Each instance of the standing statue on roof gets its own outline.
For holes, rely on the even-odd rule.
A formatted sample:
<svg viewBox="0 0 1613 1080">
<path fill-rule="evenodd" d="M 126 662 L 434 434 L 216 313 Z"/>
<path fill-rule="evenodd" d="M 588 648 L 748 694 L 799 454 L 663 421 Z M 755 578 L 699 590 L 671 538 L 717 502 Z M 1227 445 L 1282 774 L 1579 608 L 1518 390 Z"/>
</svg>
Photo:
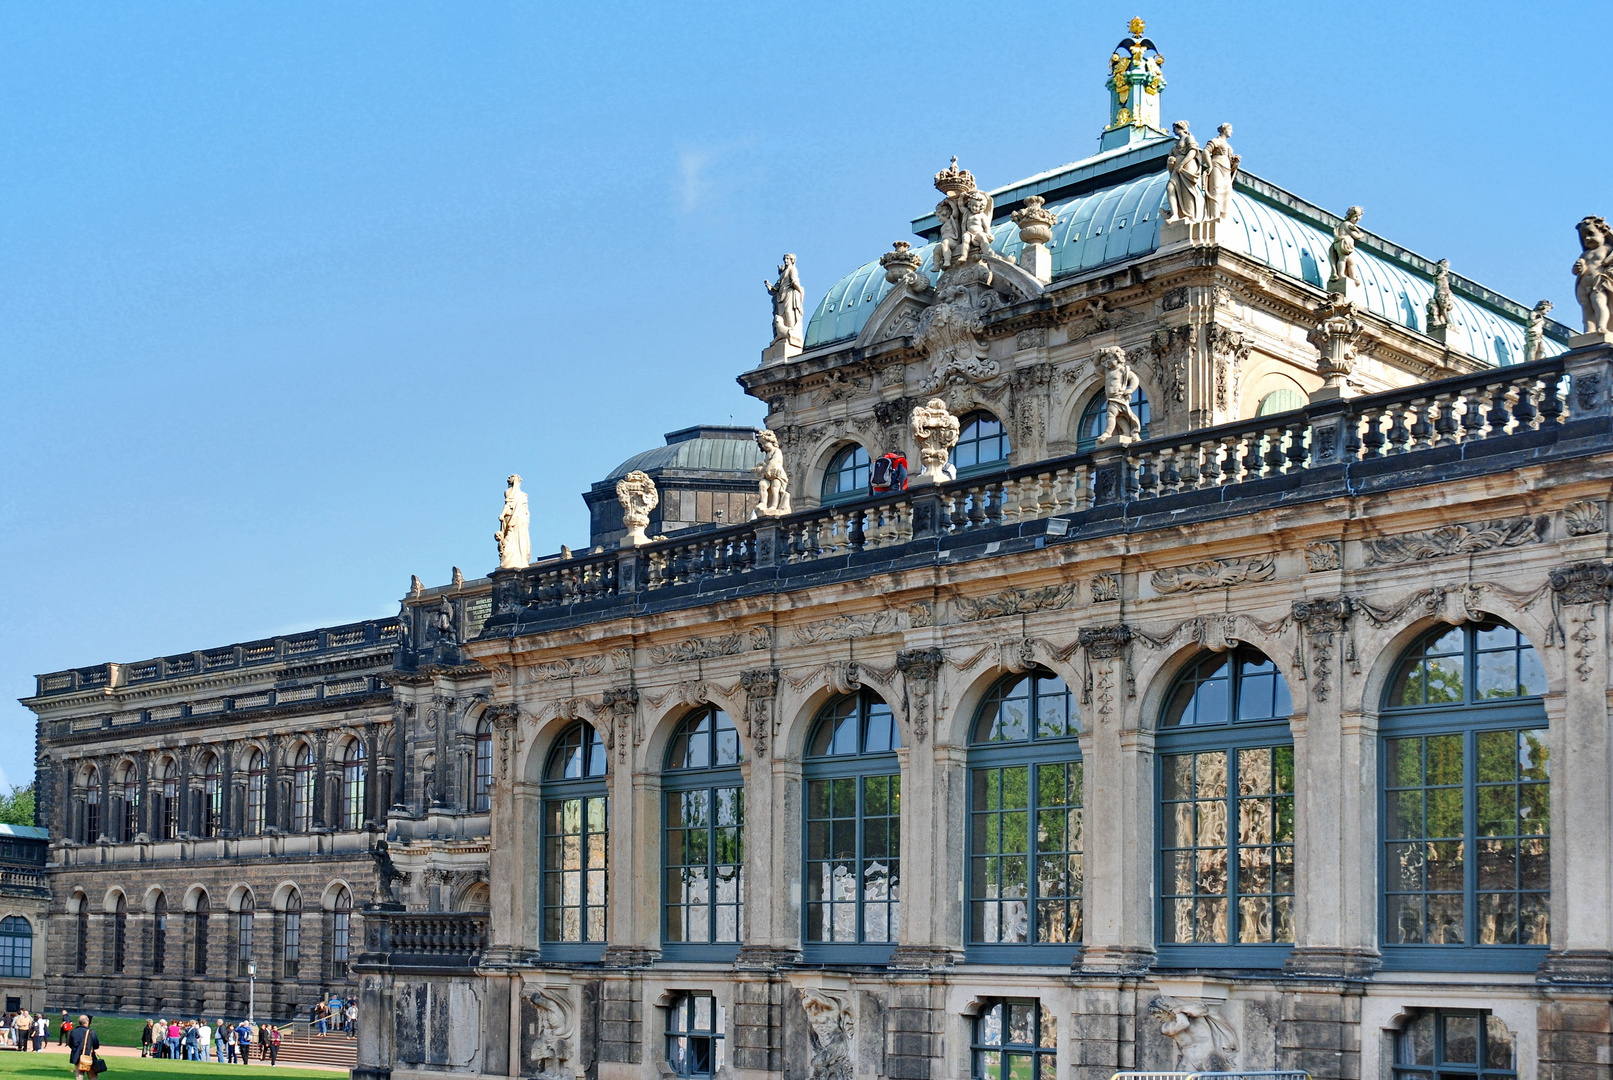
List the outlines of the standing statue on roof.
<svg viewBox="0 0 1613 1080">
<path fill-rule="evenodd" d="M 1330 275 L 1326 288 L 1328 293 L 1340 296 L 1347 296 L 1347 282 L 1360 284 L 1354 252 L 1357 242 L 1364 233 L 1358 224 L 1364 213 L 1363 207 L 1353 205 L 1335 228 L 1335 239 L 1329 249 Z"/>
<path fill-rule="evenodd" d="M 1453 308 L 1453 298 L 1450 285 L 1450 264 L 1448 259 L 1441 259 L 1437 261 L 1434 279 L 1434 291 L 1425 308 L 1428 332 L 1432 335 L 1435 330 L 1442 330 L 1448 326 Z"/>
<path fill-rule="evenodd" d="M 1167 159 L 1167 168 L 1170 177 L 1167 191 L 1169 208 L 1166 221 L 1173 224 L 1193 224 L 1205 220 L 1200 186 L 1204 165 L 1204 157 L 1186 121 L 1177 121 L 1172 125 L 1178 141 Z"/>
<path fill-rule="evenodd" d="M 1106 422 L 1103 430 L 1096 440 L 1097 444 L 1106 444 L 1112 439 L 1122 446 L 1141 437 L 1141 419 L 1130 402 L 1140 386 L 1140 380 L 1129 364 L 1124 349 L 1109 346 L 1099 352 L 1097 366 L 1104 371 L 1104 393 L 1106 409 Z"/>
<path fill-rule="evenodd" d="M 1613 231 L 1603 217 L 1587 216 L 1577 225 L 1583 252 L 1571 269 L 1577 278 L 1576 297 L 1581 305 L 1585 334 L 1613 334 Z"/>
<path fill-rule="evenodd" d="M 1230 209 L 1234 181 L 1241 158 L 1231 148 L 1229 138 L 1233 132 L 1232 124 L 1224 123 L 1219 127 L 1217 136 L 1208 141 L 1203 148 L 1204 176 L 1205 189 L 1203 219 L 1207 221 L 1219 221 L 1226 217 Z"/>
<path fill-rule="evenodd" d="M 796 268 L 796 258 L 794 254 L 785 254 L 778 268 L 778 278 L 776 282 L 763 282 L 773 301 L 773 321 L 774 343 L 783 342 L 799 347 L 802 342 L 802 323 L 804 308 L 804 293 Z"/>
<path fill-rule="evenodd" d="M 783 456 L 776 434 L 767 428 L 756 431 L 754 438 L 764 457 L 762 462 L 751 469 L 758 476 L 759 490 L 756 511 L 757 516 L 779 517 L 791 513 L 791 502 L 788 487 L 788 479 Z"/>
<path fill-rule="evenodd" d="M 508 477 L 504 503 L 495 537 L 498 544 L 501 569 L 524 568 L 530 564 L 529 513 L 527 494 L 521 489 L 521 476 L 513 474 Z"/>
<path fill-rule="evenodd" d="M 1524 363 L 1544 359 L 1545 322 L 1547 313 L 1554 307 L 1550 300 L 1540 300 L 1527 317 L 1524 352 Z"/>
</svg>

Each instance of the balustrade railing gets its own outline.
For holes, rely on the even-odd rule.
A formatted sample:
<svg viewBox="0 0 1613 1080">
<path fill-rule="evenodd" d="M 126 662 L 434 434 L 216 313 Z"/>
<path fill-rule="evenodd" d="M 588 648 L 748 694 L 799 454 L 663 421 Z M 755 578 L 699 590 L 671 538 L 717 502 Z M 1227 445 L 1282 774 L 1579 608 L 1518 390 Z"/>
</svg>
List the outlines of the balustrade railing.
<svg viewBox="0 0 1613 1080">
<path fill-rule="evenodd" d="M 382 916 L 388 924 L 390 951 L 395 954 L 415 956 L 468 956 L 480 953 L 488 945 L 488 916 L 479 914 L 447 913 L 393 913 Z M 366 919 L 375 917 L 366 913 Z"/>
<path fill-rule="evenodd" d="M 495 574 L 493 634 L 515 614 L 560 612 L 597 601 L 634 596 L 647 599 L 670 590 L 709 591 L 761 570 L 776 575 L 780 567 L 853 557 L 927 538 L 955 537 L 1116 504 L 1130 504 L 1216 489 L 1226 498 L 1237 485 L 1442 449 L 1460 456 L 1476 443 L 1548 432 L 1570 419 L 1569 380 L 1561 357 L 1359 397 L 1311 404 L 1301 409 L 1117 447 L 1098 447 L 1065 457 L 799 512 L 788 516 L 691 531 L 634 548 L 539 564 L 511 575 Z"/>
</svg>

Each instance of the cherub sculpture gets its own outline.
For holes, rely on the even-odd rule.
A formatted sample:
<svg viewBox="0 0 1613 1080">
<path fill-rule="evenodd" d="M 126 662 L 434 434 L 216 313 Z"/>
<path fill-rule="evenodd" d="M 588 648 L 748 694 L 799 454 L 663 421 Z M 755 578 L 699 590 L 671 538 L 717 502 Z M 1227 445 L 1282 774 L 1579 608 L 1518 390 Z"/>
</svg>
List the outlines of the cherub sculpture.
<svg viewBox="0 0 1613 1080">
<path fill-rule="evenodd" d="M 1353 205 L 1335 229 L 1335 239 L 1329 248 L 1330 276 L 1326 288 L 1329 293 L 1341 296 L 1347 295 L 1347 281 L 1360 284 L 1354 252 L 1357 242 L 1364 233 L 1358 224 L 1364 213 L 1363 207 Z"/>
<path fill-rule="evenodd" d="M 776 434 L 769 430 L 763 429 L 756 432 L 755 440 L 764 457 L 763 461 L 752 469 L 759 479 L 759 497 L 756 511 L 759 516 L 784 516 L 792 512 L 784 459 Z"/>
<path fill-rule="evenodd" d="M 1583 252 L 1572 266 L 1576 279 L 1576 296 L 1581 306 L 1585 334 L 1613 334 L 1613 230 L 1603 217 L 1587 215 L 1577 226 Z"/>
<path fill-rule="evenodd" d="M 977 260 L 984 258 L 992 243 L 992 221 L 994 202 L 985 192 L 976 189 L 967 193 L 963 198 L 964 211 L 960 249 L 960 259 L 967 262 L 971 257 Z"/>
<path fill-rule="evenodd" d="M 1524 353 L 1524 363 L 1544 359 L 1545 322 L 1547 313 L 1554 307 L 1550 300 L 1540 300 L 1527 317 Z"/>
<path fill-rule="evenodd" d="M 1096 442 L 1103 444 L 1113 439 L 1124 445 L 1141 436 L 1141 419 L 1131 405 L 1131 399 L 1140 386 L 1140 379 L 1127 362 L 1124 350 L 1117 347 L 1109 347 L 1100 352 L 1097 363 L 1104 372 L 1104 393 L 1107 415 L 1105 427 Z"/>
<path fill-rule="evenodd" d="M 1177 1068 L 1188 1072 L 1221 1071 L 1235 1069 L 1235 1058 L 1238 1047 L 1236 1032 L 1208 1006 L 1200 1002 L 1179 1002 L 1167 997 L 1158 997 L 1149 1004 L 1149 1015 L 1160 1024 L 1160 1031 L 1177 1047 L 1178 1059 Z"/>
</svg>

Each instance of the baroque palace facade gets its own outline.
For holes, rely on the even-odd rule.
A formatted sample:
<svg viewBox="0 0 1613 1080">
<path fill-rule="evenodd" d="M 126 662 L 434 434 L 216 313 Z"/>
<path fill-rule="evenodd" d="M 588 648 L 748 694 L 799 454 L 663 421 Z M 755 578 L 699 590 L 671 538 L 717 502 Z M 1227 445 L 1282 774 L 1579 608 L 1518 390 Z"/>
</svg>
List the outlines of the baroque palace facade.
<svg viewBox="0 0 1613 1080">
<path fill-rule="evenodd" d="M 409 593 L 401 617 L 231 650 L 41 676 L 41 776 L 52 845 L 51 991 L 97 999 L 239 995 L 239 982 L 192 973 L 197 940 L 284 961 L 286 895 L 301 897 L 301 965 L 273 991 L 283 1005 L 339 976 L 363 1010 L 356 1078 L 410 1080 L 448 1073 L 599 1080 L 672 1076 L 1097 1080 L 1121 1069 L 1306 1069 L 1314 1078 L 1604 1077 L 1613 1058 L 1613 827 L 1608 499 L 1613 468 L 1612 236 L 1598 218 L 1580 223 L 1581 334 L 1400 247 L 1241 169 L 1228 126 L 1201 148 L 1183 123 L 1161 129 L 1162 60 L 1137 21 L 1110 58 L 1108 123 L 1097 156 L 988 192 L 955 163 L 934 177 L 942 199 L 906 242 L 835 283 L 809 318 L 792 256 L 773 285 L 774 342 L 739 382 L 769 408 L 752 455 L 725 429 L 689 429 L 612 473 L 621 517 L 591 488 L 592 549 L 530 560 L 519 476 L 507 492 L 498 571 Z M 159 897 L 168 905 L 169 972 L 81 961 L 87 948 L 150 957 Z M 915 463 L 910 487 L 871 491 L 876 462 L 891 451 Z M 334 888 L 352 901 L 346 968 L 335 972 Z"/>
</svg>

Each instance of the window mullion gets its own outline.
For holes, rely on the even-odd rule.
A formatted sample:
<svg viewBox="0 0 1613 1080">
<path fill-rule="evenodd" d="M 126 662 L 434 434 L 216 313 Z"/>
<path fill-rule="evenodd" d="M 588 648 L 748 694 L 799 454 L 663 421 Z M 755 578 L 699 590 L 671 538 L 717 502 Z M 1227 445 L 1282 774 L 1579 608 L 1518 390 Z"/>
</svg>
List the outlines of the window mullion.
<svg viewBox="0 0 1613 1080">
<path fill-rule="evenodd" d="M 1463 763 L 1464 893 L 1464 947 L 1471 947 L 1477 944 L 1478 919 L 1477 902 L 1477 869 L 1478 857 L 1477 834 L 1477 733 L 1471 728 L 1463 733 L 1464 759 Z"/>
<path fill-rule="evenodd" d="M 1227 905 L 1227 945 L 1239 944 L 1241 937 L 1239 895 L 1240 891 L 1240 878 L 1239 821 L 1241 809 L 1239 795 L 1239 769 L 1241 764 L 1237 748 L 1229 746 L 1227 750 L 1227 826 L 1228 838 Z M 1237 696 L 1235 688 L 1230 696 L 1235 717 Z M 1275 920 L 1275 909 L 1271 915 Z"/>
<path fill-rule="evenodd" d="M 865 941 L 865 930 L 863 885 L 865 869 L 865 812 L 864 799 L 866 776 L 857 776 L 853 782 L 855 786 L 854 821 L 855 855 L 853 871 L 854 875 L 854 916 L 855 934 L 854 943 L 862 945 Z"/>
</svg>

